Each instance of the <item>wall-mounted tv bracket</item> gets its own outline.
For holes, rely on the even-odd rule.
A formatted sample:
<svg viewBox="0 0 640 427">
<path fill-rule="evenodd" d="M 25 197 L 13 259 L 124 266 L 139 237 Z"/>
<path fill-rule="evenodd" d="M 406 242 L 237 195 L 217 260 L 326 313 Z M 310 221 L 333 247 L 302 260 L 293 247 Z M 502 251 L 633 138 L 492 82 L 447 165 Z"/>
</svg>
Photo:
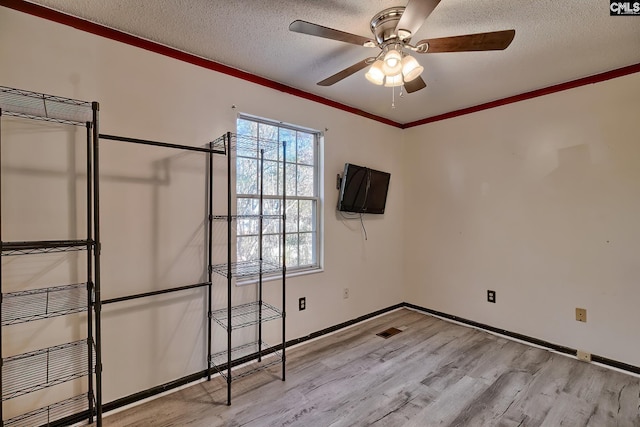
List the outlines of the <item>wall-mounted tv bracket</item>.
<svg viewBox="0 0 640 427">
<path fill-rule="evenodd" d="M 339 190 L 340 190 L 342 178 L 341 178 L 340 174 L 337 174 L 336 189 Z"/>
</svg>

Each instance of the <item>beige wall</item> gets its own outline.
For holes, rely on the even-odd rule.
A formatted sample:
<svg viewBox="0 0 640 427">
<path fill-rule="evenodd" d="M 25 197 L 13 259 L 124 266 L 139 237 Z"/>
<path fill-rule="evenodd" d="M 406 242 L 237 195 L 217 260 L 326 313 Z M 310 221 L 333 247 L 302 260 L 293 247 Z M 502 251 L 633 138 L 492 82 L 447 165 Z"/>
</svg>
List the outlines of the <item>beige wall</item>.
<svg viewBox="0 0 640 427">
<path fill-rule="evenodd" d="M 638 339 L 640 279 L 640 148 L 637 123 L 640 116 L 640 73 L 411 129 L 406 133 L 405 162 L 405 261 L 409 300 L 415 304 L 639 366 L 640 343 Z M 575 307 L 587 308 L 587 324 L 575 321 Z M 497 304 L 486 302 L 486 290 L 497 290 Z"/>
<path fill-rule="evenodd" d="M 0 7 L 0 85 L 101 102 L 101 133 L 195 145 L 201 145 L 235 127 L 236 113 L 241 112 L 324 131 L 324 137 L 322 213 L 324 217 L 324 272 L 290 279 L 287 288 L 287 339 L 294 339 L 405 300 L 402 264 L 402 222 L 403 188 L 402 149 L 398 129 L 273 90 Z M 201 155 L 103 140 L 101 151 L 101 210 L 103 257 L 103 299 L 198 282 L 204 278 L 205 158 Z M 85 225 L 82 215 L 84 172 L 83 130 L 49 125 L 4 117 L 2 153 L 3 240 L 65 238 L 67 233 L 82 235 Z M 206 368 L 204 291 L 195 291 L 105 306 L 103 320 L 104 398 L 105 403 Z M 392 178 L 386 215 L 365 220 L 369 239 L 365 241 L 358 221 L 346 220 L 335 214 L 336 201 L 335 178 L 347 161 L 391 172 Z M 3 258 L 4 291 L 60 284 L 81 278 L 83 258 L 52 256 L 15 261 Z M 3 335 L 4 355 L 15 354 L 85 336 L 78 316 L 8 328 Z M 4 405 L 9 412 L 58 400 L 50 390 L 35 403 L 12 400 Z M 279 304 L 280 282 L 268 282 L 265 300 Z M 224 186 L 223 159 L 216 160 L 216 190 Z M 214 351 L 224 349 L 225 341 L 221 329 L 214 329 Z M 223 281 L 216 280 L 215 296 L 219 307 L 225 294 Z M 240 299 L 250 298 L 255 292 L 252 286 L 239 288 Z M 279 340 L 279 325 L 268 326 L 268 338 Z M 224 212 L 224 193 L 214 200 L 216 212 Z M 297 311 L 298 297 L 307 297 L 307 311 Z M 342 298 L 344 287 L 350 288 L 350 299 Z M 255 332 L 242 330 L 242 340 Z M 69 219 L 73 211 L 80 225 Z M 214 238 L 218 247 L 224 244 L 220 237 Z"/>
</svg>

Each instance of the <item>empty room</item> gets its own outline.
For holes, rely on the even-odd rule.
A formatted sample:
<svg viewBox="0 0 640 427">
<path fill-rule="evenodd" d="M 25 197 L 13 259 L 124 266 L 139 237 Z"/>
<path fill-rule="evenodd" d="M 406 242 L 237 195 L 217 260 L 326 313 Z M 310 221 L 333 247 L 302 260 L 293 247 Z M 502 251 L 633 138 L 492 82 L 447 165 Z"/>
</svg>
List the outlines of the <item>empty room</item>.
<svg viewBox="0 0 640 427">
<path fill-rule="evenodd" d="M 640 426 L 640 136 L 640 1 L 377 0 L 255 1 L 158 0 L 82 2 L 71 0 L 0 0 L 0 354 L 0 427 L 79 426 L 552 426 Z"/>
</svg>

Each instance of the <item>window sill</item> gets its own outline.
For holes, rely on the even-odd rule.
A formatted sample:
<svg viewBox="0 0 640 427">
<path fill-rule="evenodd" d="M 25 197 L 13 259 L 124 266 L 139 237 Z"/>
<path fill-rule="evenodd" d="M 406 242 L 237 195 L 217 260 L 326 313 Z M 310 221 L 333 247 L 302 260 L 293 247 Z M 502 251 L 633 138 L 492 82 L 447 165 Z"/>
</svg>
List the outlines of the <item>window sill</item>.
<svg viewBox="0 0 640 427">
<path fill-rule="evenodd" d="M 321 267 L 310 267 L 305 269 L 295 270 L 287 273 L 286 278 L 289 279 L 302 276 L 324 272 L 324 269 Z M 262 281 L 267 282 L 273 281 L 282 280 L 282 274 L 275 273 L 263 276 Z M 250 278 L 236 281 L 236 286 L 242 286 L 254 284 L 258 283 L 258 278 Z"/>
</svg>

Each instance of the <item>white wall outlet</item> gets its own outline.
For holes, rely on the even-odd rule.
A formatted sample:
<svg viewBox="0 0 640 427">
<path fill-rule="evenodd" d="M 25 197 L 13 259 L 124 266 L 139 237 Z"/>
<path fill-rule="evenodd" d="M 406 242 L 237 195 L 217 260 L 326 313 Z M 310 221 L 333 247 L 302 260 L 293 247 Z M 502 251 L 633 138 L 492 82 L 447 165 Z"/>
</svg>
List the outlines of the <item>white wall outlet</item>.
<svg viewBox="0 0 640 427">
<path fill-rule="evenodd" d="M 348 299 L 349 297 L 349 288 L 344 288 L 343 291 L 343 297 L 344 299 Z"/>
<path fill-rule="evenodd" d="M 582 361 L 589 362 L 591 362 L 591 353 L 581 350 L 577 350 L 577 358 Z"/>
</svg>

